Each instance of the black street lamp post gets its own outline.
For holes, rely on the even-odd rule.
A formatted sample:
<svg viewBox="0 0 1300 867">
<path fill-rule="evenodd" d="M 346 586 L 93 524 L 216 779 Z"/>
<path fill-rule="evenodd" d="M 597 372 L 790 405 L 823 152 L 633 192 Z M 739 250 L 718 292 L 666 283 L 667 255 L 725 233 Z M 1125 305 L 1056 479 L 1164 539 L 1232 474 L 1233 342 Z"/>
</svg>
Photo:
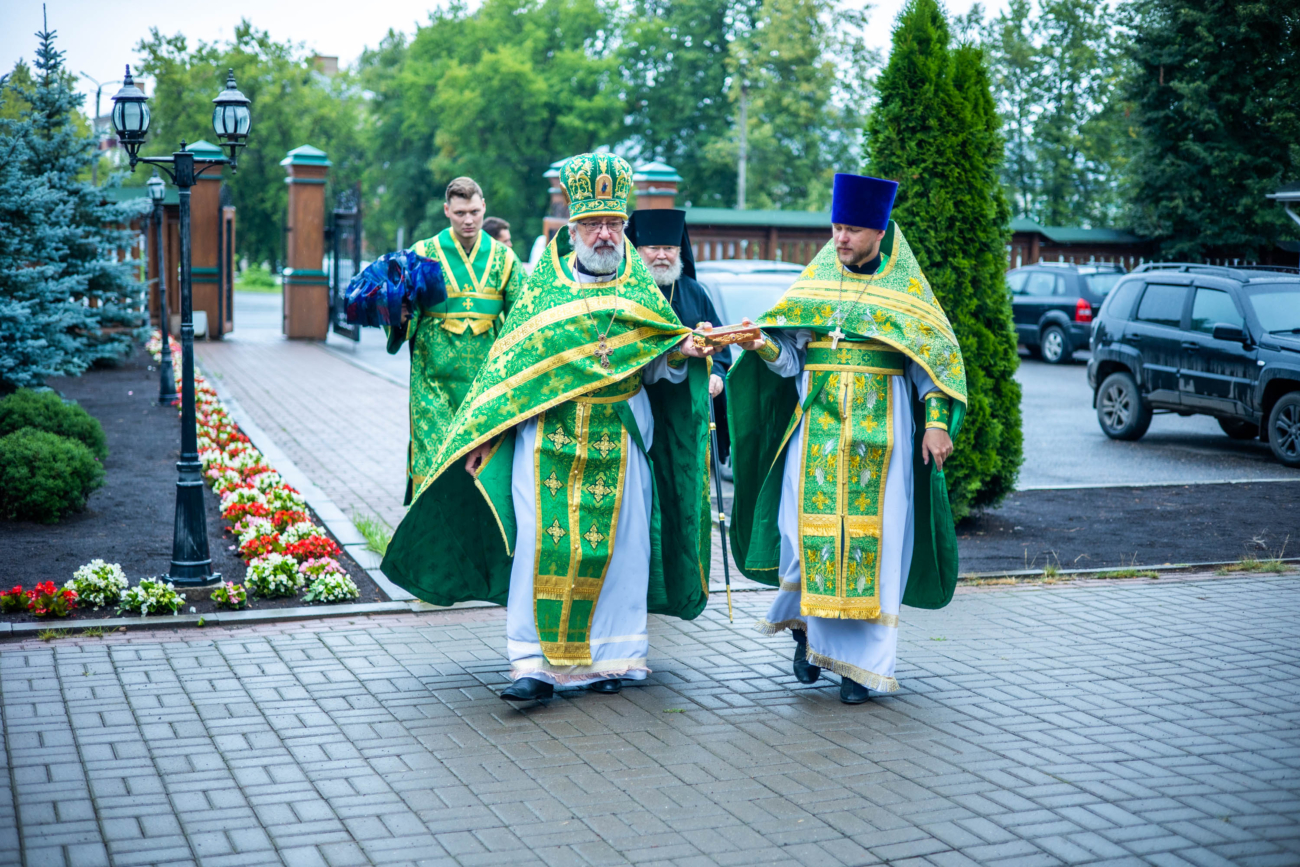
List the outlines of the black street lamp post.
<svg viewBox="0 0 1300 867">
<path fill-rule="evenodd" d="M 191 277 L 190 195 L 198 176 L 213 166 L 228 165 L 237 170 L 237 149 L 246 145 L 251 122 L 248 99 L 237 90 L 232 69 L 228 76 L 225 89 L 214 99 L 213 126 L 221 144 L 229 149 L 230 157 L 206 161 L 196 172 L 194 156 L 181 141 L 181 149 L 168 157 L 138 157 L 150 120 L 146 97 L 134 84 L 128 65 L 122 88 L 113 98 L 112 121 L 119 140 L 128 153 L 132 170 L 140 161 L 160 167 L 179 189 L 180 280 L 182 365 L 181 455 L 179 460 L 172 560 L 167 578 L 177 585 L 196 587 L 215 583 L 220 577 L 213 574 L 203 501 L 202 466 L 198 455 L 195 401 Z"/>
<path fill-rule="evenodd" d="M 157 290 L 161 340 L 159 399 L 161 405 L 169 405 L 177 399 L 174 377 L 174 369 L 170 347 L 169 320 L 166 297 L 164 244 L 164 213 L 165 183 L 155 169 L 153 176 L 146 184 L 153 207 L 154 244 L 157 262 Z"/>
</svg>

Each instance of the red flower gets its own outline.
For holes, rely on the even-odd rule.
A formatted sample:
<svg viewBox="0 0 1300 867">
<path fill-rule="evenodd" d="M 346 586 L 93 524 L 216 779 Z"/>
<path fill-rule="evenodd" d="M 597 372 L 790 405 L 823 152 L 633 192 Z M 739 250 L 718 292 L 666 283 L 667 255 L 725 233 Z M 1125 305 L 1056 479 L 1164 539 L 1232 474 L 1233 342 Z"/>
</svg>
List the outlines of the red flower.
<svg viewBox="0 0 1300 867">
<path fill-rule="evenodd" d="M 277 530 L 283 530 L 288 526 L 296 523 L 308 521 L 308 517 L 305 511 L 298 510 L 282 510 L 275 512 L 272 522 Z"/>
<path fill-rule="evenodd" d="M 322 536 L 313 536 L 291 544 L 285 547 L 284 553 L 301 562 L 310 559 L 325 557 L 338 557 L 341 553 L 339 546 L 332 539 Z"/>
<path fill-rule="evenodd" d="M 51 580 L 37 585 L 26 593 L 28 611 L 37 616 L 49 616 L 64 617 L 77 607 L 78 594 L 70 589 L 58 590 Z"/>
<path fill-rule="evenodd" d="M 223 513 L 223 517 L 233 523 L 237 522 L 247 516 L 258 517 L 269 517 L 271 513 L 269 506 L 259 503 L 232 503 Z"/>
<path fill-rule="evenodd" d="M 282 550 L 278 532 L 262 535 L 250 540 L 242 545 L 240 549 L 240 555 L 247 561 L 261 555 Z"/>
</svg>

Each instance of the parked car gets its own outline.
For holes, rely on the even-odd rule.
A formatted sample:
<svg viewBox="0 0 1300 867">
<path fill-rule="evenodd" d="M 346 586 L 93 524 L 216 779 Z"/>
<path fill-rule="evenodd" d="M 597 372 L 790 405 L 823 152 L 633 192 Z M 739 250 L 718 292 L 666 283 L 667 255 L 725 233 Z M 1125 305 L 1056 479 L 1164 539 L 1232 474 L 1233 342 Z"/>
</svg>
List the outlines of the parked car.
<svg viewBox="0 0 1300 867">
<path fill-rule="evenodd" d="M 1237 268 L 1177 263 L 1142 265 L 1114 286 L 1093 324 L 1088 375 L 1100 426 L 1109 438 L 1136 441 L 1147 431 L 1154 411 L 1213 415 L 1227 435 L 1235 439 L 1264 438 L 1281 464 L 1300 468 L 1300 268 Z"/>
<path fill-rule="evenodd" d="M 1080 265 L 1046 262 L 1014 269 L 1008 273 L 1007 280 L 1011 293 L 1013 317 L 1019 341 L 1049 364 L 1059 364 L 1071 360 L 1074 352 L 1087 347 L 1094 314 L 1110 291 L 1125 273 L 1120 266 L 1107 263 Z"/>
<path fill-rule="evenodd" d="M 805 266 L 774 260 L 709 260 L 696 263 L 697 278 L 709 294 L 722 322 L 716 324 L 737 325 L 745 318 L 755 320 L 772 307 L 803 271 Z M 739 350 L 732 346 L 734 357 L 738 358 Z"/>
</svg>

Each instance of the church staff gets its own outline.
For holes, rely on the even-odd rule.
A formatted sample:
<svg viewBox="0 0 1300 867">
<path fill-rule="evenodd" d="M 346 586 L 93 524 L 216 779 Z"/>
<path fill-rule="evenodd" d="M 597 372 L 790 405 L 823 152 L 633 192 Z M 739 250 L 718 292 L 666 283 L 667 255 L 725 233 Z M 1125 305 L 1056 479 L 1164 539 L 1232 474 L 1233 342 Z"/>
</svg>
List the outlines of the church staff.
<svg viewBox="0 0 1300 867">
<path fill-rule="evenodd" d="M 440 262 L 447 289 L 447 300 L 429 311 L 403 312 L 411 317 L 389 333 L 388 353 L 396 353 L 404 342 L 409 344 L 411 356 L 410 395 L 411 440 L 409 445 L 405 505 L 411 505 L 413 492 L 427 480 L 435 453 L 444 441 L 450 423 L 501 328 L 501 321 L 522 289 L 522 270 L 511 248 L 482 232 L 485 204 L 480 186 L 467 176 L 452 180 L 445 192 L 444 213 L 452 225 L 434 237 L 417 242 L 411 249 L 417 254 Z"/>
<path fill-rule="evenodd" d="M 727 379 L 736 485 L 731 536 L 736 559 L 747 576 L 780 589 L 759 629 L 770 634 L 790 628 L 796 643 L 793 670 L 800 682 L 813 683 L 825 667 L 841 676 L 840 700 L 853 705 L 868 700 L 869 691 L 894 692 L 900 604 L 937 608 L 950 600 L 957 576 L 957 547 L 942 469 L 965 410 L 966 390 L 962 355 L 951 327 L 898 226 L 889 217 L 897 187 L 896 182 L 837 173 L 833 193 L 833 237 L 777 304 L 760 318 L 764 338 L 751 343 Z"/>
<path fill-rule="evenodd" d="M 520 702 L 549 698 L 557 685 L 617 693 L 623 680 L 640 680 L 649 672 L 647 612 L 694 618 L 706 605 L 711 521 L 707 484 L 708 437 L 707 358 L 715 350 L 696 348 L 640 258 L 623 237 L 631 167 L 616 155 L 603 153 L 574 156 L 563 164 L 558 176 L 569 203 L 573 253 L 562 257 L 553 239 L 505 321 L 504 328 L 451 426 L 431 472 L 389 545 L 382 569 L 395 582 L 436 605 L 477 598 L 507 605 L 507 645 L 513 682 L 501 698 Z"/>
</svg>

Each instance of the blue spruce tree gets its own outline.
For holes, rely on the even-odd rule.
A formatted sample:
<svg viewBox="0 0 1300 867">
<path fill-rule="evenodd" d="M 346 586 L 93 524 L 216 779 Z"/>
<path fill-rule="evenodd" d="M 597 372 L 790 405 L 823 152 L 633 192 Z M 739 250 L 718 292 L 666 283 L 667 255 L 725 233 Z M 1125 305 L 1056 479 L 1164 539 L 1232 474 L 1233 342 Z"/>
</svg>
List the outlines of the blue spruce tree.
<svg viewBox="0 0 1300 867">
<path fill-rule="evenodd" d="M 17 388 L 40 385 L 45 377 L 84 370 L 81 335 L 96 327 L 89 308 L 72 300 L 72 295 L 83 287 L 83 281 L 62 275 L 66 233 L 63 198 L 44 175 L 29 175 L 27 169 L 31 156 L 27 144 L 32 135 L 30 119 L 8 108 L 27 108 L 20 95 L 6 79 L 0 79 L 0 204 L 0 395 Z"/>
<path fill-rule="evenodd" d="M 73 90 L 71 77 L 64 67 L 63 53 L 54 47 L 55 33 L 46 26 L 37 36 L 39 41 L 34 64 L 34 84 L 20 95 L 31 107 L 26 114 L 24 175 L 43 179 L 56 198 L 45 214 L 45 230 L 54 236 L 50 241 L 60 252 L 52 279 L 69 292 L 65 298 L 83 305 L 86 322 L 73 324 L 68 331 L 76 347 L 67 370 L 84 369 L 93 363 L 118 357 L 145 336 L 144 287 L 133 275 L 134 265 L 127 255 L 136 235 L 126 227 L 141 211 L 142 203 L 116 203 L 106 200 L 103 188 L 96 188 L 89 180 L 91 164 L 99 158 L 95 138 L 81 131 L 75 120 L 83 98 Z M 108 183 L 120 184 L 120 176 Z"/>
</svg>

